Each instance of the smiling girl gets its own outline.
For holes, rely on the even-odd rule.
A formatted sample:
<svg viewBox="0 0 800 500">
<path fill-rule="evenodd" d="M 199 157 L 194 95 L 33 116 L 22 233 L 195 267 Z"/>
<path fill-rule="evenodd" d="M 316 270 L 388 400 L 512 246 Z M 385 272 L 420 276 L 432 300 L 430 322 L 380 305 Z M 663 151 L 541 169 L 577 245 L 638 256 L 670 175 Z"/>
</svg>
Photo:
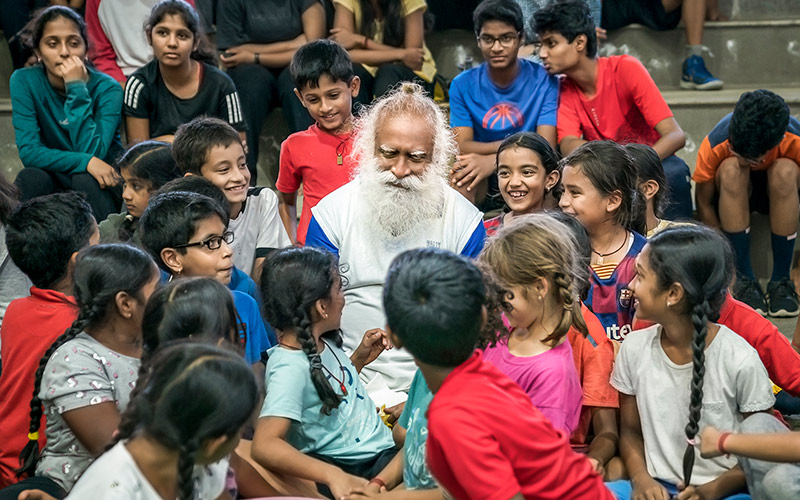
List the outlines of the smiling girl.
<svg viewBox="0 0 800 500">
<path fill-rule="evenodd" d="M 24 31 L 27 45 L 33 49 L 38 61 L 36 65 L 14 71 L 10 81 L 10 92 L 13 110 L 12 117 L 16 143 L 24 169 L 17 175 L 16 184 L 20 188 L 22 201 L 64 190 L 84 192 L 98 222 L 105 219 L 107 215 L 118 211 L 120 203 L 119 177 L 111 165 L 121 151 L 118 133 L 122 92 L 119 86 L 113 79 L 86 66 L 87 35 L 84 22 L 73 10 L 62 6 L 54 6 L 46 9 L 31 20 Z"/>
<path fill-rule="evenodd" d="M 153 49 L 154 59 L 131 75 L 125 87 L 124 104 L 128 141 L 132 144 L 151 138 L 170 143 L 178 126 L 198 116 L 205 115 L 221 118 L 229 123 L 241 133 L 243 138 L 246 126 L 236 89 L 231 79 L 212 65 L 214 57 L 201 27 L 197 12 L 184 0 L 163 0 L 154 6 L 145 25 L 145 31 L 149 42 Z"/>
<path fill-rule="evenodd" d="M 519 132 L 508 137 L 499 146 L 497 156 L 497 174 L 499 189 L 507 208 L 506 212 L 483 222 L 489 237 L 504 225 L 518 216 L 543 210 L 548 202 L 547 197 L 557 185 L 560 178 L 557 155 L 546 139 L 533 132 Z M 555 205 L 557 200 L 549 200 Z"/>
</svg>

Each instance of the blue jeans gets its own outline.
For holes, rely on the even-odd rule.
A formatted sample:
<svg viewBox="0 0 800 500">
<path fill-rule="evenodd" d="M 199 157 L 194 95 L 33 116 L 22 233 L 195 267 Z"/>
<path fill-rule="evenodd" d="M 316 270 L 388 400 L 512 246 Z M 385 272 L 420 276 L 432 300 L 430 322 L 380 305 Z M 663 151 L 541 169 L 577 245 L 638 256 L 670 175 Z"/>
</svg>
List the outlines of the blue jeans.
<svg viewBox="0 0 800 500">
<path fill-rule="evenodd" d="M 628 480 L 619 480 L 605 483 L 606 487 L 610 490 L 617 500 L 630 500 L 632 497 L 632 483 Z M 663 481 L 656 479 L 667 491 L 671 497 L 675 496 L 679 493 L 676 485 Z M 751 500 L 751 495 L 744 493 L 739 493 L 726 497 L 720 500 Z"/>
</svg>

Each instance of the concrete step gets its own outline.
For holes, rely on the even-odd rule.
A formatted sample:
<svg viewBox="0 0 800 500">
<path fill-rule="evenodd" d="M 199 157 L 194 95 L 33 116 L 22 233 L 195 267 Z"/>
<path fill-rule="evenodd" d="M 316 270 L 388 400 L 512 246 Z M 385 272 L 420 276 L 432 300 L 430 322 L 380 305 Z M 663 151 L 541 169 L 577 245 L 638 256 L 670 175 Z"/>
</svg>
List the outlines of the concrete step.
<svg viewBox="0 0 800 500">
<path fill-rule="evenodd" d="M 746 20 L 783 19 L 793 17 L 795 18 L 800 17 L 800 3 L 796 0 L 719 0 L 719 11 L 733 20 Z"/>
<path fill-rule="evenodd" d="M 715 76 L 723 80 L 728 87 L 744 87 L 757 85 L 761 87 L 780 86 L 800 86 L 800 15 L 795 18 L 777 20 L 712 22 L 706 23 L 703 42 L 708 49 L 704 57 L 709 71 Z M 660 88 L 666 90 L 679 88 L 682 65 L 685 55 L 685 31 L 680 28 L 669 31 L 657 32 L 638 25 L 633 25 L 609 33 L 608 40 L 600 46 L 600 55 L 629 54 L 635 56 L 645 65 Z"/>
</svg>

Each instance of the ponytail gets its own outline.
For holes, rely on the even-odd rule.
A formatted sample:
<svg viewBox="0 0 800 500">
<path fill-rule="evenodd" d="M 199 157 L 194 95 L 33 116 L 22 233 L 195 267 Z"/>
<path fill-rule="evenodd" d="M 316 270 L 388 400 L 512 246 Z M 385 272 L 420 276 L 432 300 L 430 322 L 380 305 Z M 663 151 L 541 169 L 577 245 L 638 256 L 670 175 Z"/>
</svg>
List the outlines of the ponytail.
<svg viewBox="0 0 800 500">
<path fill-rule="evenodd" d="M 179 448 L 178 473 L 178 496 L 179 500 L 194 500 L 194 485 L 193 474 L 196 457 L 200 444 L 196 436 L 191 438 L 186 442 L 181 444 Z"/>
</svg>

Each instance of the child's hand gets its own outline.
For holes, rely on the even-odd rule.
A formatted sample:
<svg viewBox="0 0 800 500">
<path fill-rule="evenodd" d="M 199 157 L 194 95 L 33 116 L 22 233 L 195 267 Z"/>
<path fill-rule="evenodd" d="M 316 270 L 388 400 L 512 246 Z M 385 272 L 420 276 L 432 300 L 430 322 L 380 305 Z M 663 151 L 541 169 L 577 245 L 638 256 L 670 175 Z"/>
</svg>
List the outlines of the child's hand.
<svg viewBox="0 0 800 500">
<path fill-rule="evenodd" d="M 380 494 L 387 491 L 384 487 L 380 487 L 377 483 L 368 482 L 365 486 L 358 488 L 354 489 L 344 500 L 361 500 L 367 498 L 378 498 Z"/>
<path fill-rule="evenodd" d="M 19 500 L 55 500 L 55 498 L 41 490 L 35 489 L 33 490 L 25 490 L 21 492 L 17 498 Z"/>
<path fill-rule="evenodd" d="M 666 489 L 659 483 L 649 476 L 632 481 L 633 489 L 633 500 L 670 500 L 670 496 Z"/>
<path fill-rule="evenodd" d="M 330 35 L 328 38 L 342 46 L 346 50 L 356 49 L 360 48 L 363 49 L 364 47 L 365 36 L 356 34 L 348 30 L 340 28 L 334 28 L 330 30 Z"/>
<path fill-rule="evenodd" d="M 339 471 L 339 473 L 330 481 L 327 484 L 330 489 L 334 499 L 343 499 L 352 492 L 357 489 L 362 488 L 368 484 L 368 481 L 362 478 Z"/>
<path fill-rule="evenodd" d="M 676 498 L 678 500 L 705 500 L 708 498 L 703 493 L 701 487 L 690 486 L 685 488 L 682 482 L 677 485 L 679 492 Z"/>
<path fill-rule="evenodd" d="M 372 362 L 385 350 L 393 348 L 386 332 L 378 327 L 367 331 L 364 335 L 361 342 L 352 355 L 351 360 L 356 367 L 362 367 Z"/>
<path fill-rule="evenodd" d="M 709 426 L 701 430 L 699 437 L 699 445 L 701 457 L 706 458 L 714 458 L 722 455 L 718 448 L 719 439 L 722 433 L 714 427 Z"/>
<path fill-rule="evenodd" d="M 59 76 L 63 78 L 65 83 L 76 81 L 88 81 L 88 74 L 84 62 L 79 56 L 73 55 L 56 67 L 56 71 L 58 72 Z"/>
<path fill-rule="evenodd" d="M 386 419 L 387 424 L 391 427 L 398 421 L 403 412 L 406 402 L 403 402 L 388 408 L 384 408 L 383 411 L 387 416 Z"/>
<path fill-rule="evenodd" d="M 110 165 L 97 157 L 92 157 L 87 165 L 86 170 L 98 183 L 102 189 L 119 185 L 121 178 L 114 168 Z"/>
<path fill-rule="evenodd" d="M 241 64 L 255 64 L 255 56 L 253 52 L 236 47 L 232 47 L 227 49 L 224 53 L 220 54 L 220 60 L 225 68 L 230 68 L 235 67 Z"/>
<path fill-rule="evenodd" d="M 594 470 L 599 474 L 601 478 L 603 478 L 605 474 L 605 470 L 603 465 L 600 461 L 596 459 L 591 457 L 587 457 Z"/>
<path fill-rule="evenodd" d="M 413 70 L 418 71 L 422 69 L 424 58 L 424 49 L 415 47 L 403 49 L 403 54 L 401 61 L 404 65 Z"/>
<path fill-rule="evenodd" d="M 475 189 L 481 181 L 489 177 L 495 170 L 495 158 L 490 155 L 482 155 L 473 153 L 469 153 L 458 156 L 450 172 L 450 177 L 451 183 L 458 187 L 467 186 L 467 192 Z"/>
</svg>

